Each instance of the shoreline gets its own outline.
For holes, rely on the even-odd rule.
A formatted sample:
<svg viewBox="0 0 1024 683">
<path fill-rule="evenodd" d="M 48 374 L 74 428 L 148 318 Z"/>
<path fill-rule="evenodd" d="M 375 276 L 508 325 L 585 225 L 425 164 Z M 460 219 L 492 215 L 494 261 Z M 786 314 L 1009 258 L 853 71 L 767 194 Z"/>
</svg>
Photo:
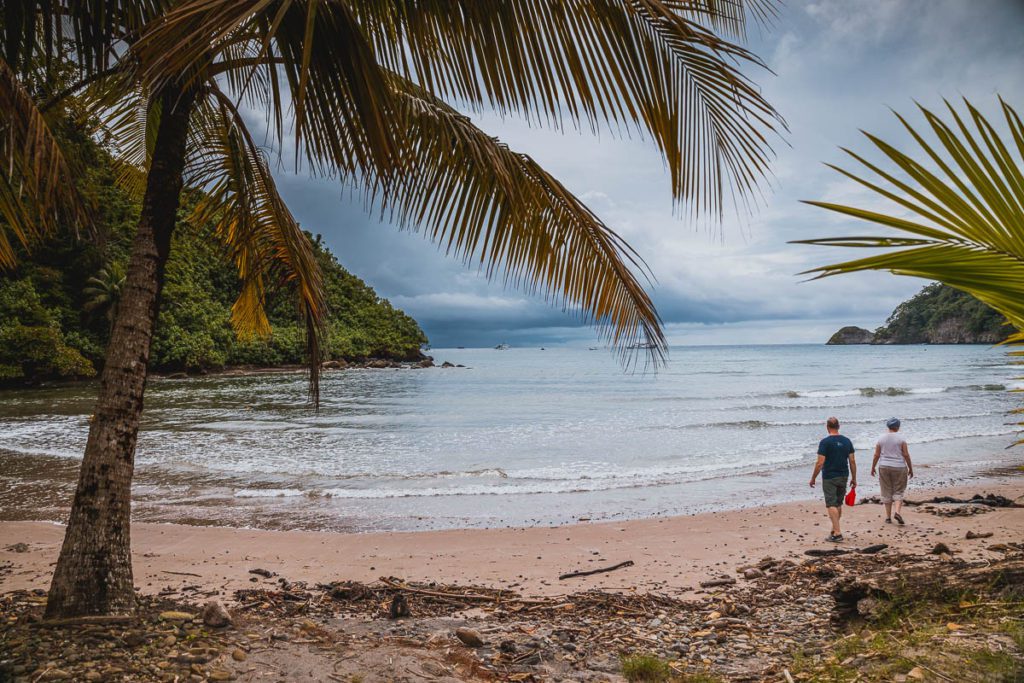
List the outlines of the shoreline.
<svg viewBox="0 0 1024 683">
<path fill-rule="evenodd" d="M 756 563 L 765 556 L 799 561 L 807 549 L 832 547 L 824 541 L 828 526 L 822 503 L 816 499 L 720 512 L 622 521 L 576 523 L 565 526 L 352 533 L 265 530 L 137 522 L 132 529 L 136 585 L 146 594 L 217 597 L 229 602 L 237 589 L 275 586 L 279 578 L 313 584 L 347 580 L 369 583 L 387 575 L 415 581 L 512 589 L 525 595 L 550 596 L 590 589 L 652 592 L 691 596 L 701 593 L 700 582 L 723 576 L 737 577 L 735 568 Z M 881 505 L 868 503 L 844 509 L 845 548 L 856 548 L 885 542 L 895 551 L 925 554 L 940 540 L 965 560 L 997 559 L 998 553 L 986 549 L 993 544 L 1019 541 L 1024 531 L 1024 508 L 997 508 L 972 516 L 939 517 L 915 507 L 906 508 L 907 527 L 882 524 Z M 46 589 L 65 526 L 41 521 L 0 521 L 0 593 L 21 589 Z M 946 494 L 967 499 L 977 493 L 995 493 L 1014 500 L 1024 495 L 1024 478 L 1007 476 L 994 483 L 911 491 L 913 500 Z M 558 577 L 564 573 L 602 568 L 627 561 L 635 564 L 616 571 L 562 581 Z M 993 533 L 983 540 L 966 540 L 966 531 Z M 274 575 L 266 578 L 249 573 L 253 568 L 266 570 Z"/>
</svg>

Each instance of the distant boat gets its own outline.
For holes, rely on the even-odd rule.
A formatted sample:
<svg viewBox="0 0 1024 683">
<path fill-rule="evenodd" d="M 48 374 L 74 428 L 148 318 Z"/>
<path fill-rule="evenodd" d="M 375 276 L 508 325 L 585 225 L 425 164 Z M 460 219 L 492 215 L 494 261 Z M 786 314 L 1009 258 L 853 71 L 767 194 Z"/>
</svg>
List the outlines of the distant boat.
<svg viewBox="0 0 1024 683">
<path fill-rule="evenodd" d="M 648 342 L 633 343 L 626 348 L 631 349 L 652 349 L 657 347 L 656 343 Z"/>
<path fill-rule="evenodd" d="M 463 346 L 459 346 L 455 348 L 459 349 L 465 349 L 465 347 Z"/>
<path fill-rule="evenodd" d="M 509 344 L 506 343 L 502 343 L 493 348 L 497 350 L 507 350 L 511 348 Z"/>
<path fill-rule="evenodd" d="M 597 350 L 598 350 L 598 347 L 588 347 L 588 350 L 592 351 Z"/>
</svg>

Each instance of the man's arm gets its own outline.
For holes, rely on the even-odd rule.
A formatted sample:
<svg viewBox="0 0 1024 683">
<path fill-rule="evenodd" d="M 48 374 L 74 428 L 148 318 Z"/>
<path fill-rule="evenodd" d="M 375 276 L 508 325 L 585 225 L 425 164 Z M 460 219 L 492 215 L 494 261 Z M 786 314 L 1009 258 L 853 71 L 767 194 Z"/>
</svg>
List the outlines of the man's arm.
<svg viewBox="0 0 1024 683">
<path fill-rule="evenodd" d="M 907 465 L 908 469 L 908 478 L 913 478 L 913 468 L 909 451 L 908 447 L 906 442 L 904 441 L 901 447 L 903 457 Z"/>
<path fill-rule="evenodd" d="M 880 458 L 881 448 L 880 443 L 876 445 L 870 472 L 871 476 L 876 476 L 876 470 L 877 464 Z"/>
<path fill-rule="evenodd" d="M 810 487 L 814 488 L 816 479 L 822 468 L 825 461 L 825 456 L 818 454 L 817 460 L 809 483 Z"/>
<path fill-rule="evenodd" d="M 855 488 L 857 483 L 857 467 L 855 457 L 855 453 L 851 452 L 848 457 L 851 474 L 851 488 Z"/>
</svg>

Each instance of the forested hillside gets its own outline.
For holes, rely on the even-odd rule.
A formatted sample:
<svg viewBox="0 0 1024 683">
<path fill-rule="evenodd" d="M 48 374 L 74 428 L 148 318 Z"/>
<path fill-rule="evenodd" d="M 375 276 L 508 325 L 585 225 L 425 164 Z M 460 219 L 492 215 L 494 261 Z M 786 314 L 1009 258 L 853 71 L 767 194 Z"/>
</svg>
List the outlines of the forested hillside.
<svg viewBox="0 0 1024 683">
<path fill-rule="evenodd" d="M 996 343 L 1005 339 L 1015 330 L 1005 323 L 1005 318 L 997 312 L 967 293 L 939 283 L 931 283 L 916 295 L 898 306 L 883 326 L 876 330 L 875 343 L 910 344 L 925 343 L 941 344 L 948 343 Z"/>
<path fill-rule="evenodd" d="M 31 254 L 19 254 L 19 265 L 14 271 L 0 271 L 0 381 L 23 382 L 49 378 L 92 376 L 100 369 L 140 207 L 115 185 L 111 159 L 100 146 L 74 125 L 65 124 L 60 133 L 82 171 L 79 181 L 82 192 L 97 206 L 97 234 L 76 234 L 73 226 Z M 224 259 L 208 225 L 191 225 L 183 221 L 176 230 L 150 362 L 156 370 L 196 370 L 238 365 L 274 366 L 304 361 L 304 328 L 285 282 L 271 295 L 267 309 L 273 332 L 268 339 L 238 340 L 230 324 L 230 309 L 240 290 L 234 267 Z M 379 297 L 363 281 L 346 271 L 316 236 L 315 247 L 324 277 L 330 316 L 324 347 L 326 359 L 360 360 L 370 358 L 417 359 L 427 338 L 414 320 Z M 186 202 L 199 201 L 201 192 L 192 191 Z"/>
<path fill-rule="evenodd" d="M 897 306 L 884 325 L 872 332 L 862 328 L 848 326 L 837 331 L 827 343 L 836 345 L 855 344 L 993 344 L 1003 341 L 1016 331 L 1002 315 L 967 293 L 939 283 L 932 283 L 923 288 L 917 295 Z"/>
</svg>

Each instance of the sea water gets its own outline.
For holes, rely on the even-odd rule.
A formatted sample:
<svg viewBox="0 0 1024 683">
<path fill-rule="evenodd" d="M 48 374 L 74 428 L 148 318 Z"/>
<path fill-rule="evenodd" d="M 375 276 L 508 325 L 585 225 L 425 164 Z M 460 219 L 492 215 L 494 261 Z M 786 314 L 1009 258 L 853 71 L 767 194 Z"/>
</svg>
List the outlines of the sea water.
<svg viewBox="0 0 1024 683">
<path fill-rule="evenodd" d="M 1021 461 L 1023 450 L 1006 448 L 1018 438 L 1011 410 L 1018 406 L 1021 367 L 1012 364 L 1003 350 L 984 346 L 789 346 L 673 347 L 667 365 L 654 372 L 624 368 L 608 350 L 583 348 L 435 349 L 434 358 L 466 367 L 419 369 L 349 369 L 324 373 L 318 413 L 309 408 L 302 372 L 150 380 L 136 458 L 135 519 L 274 528 L 360 530 L 556 524 L 582 520 L 620 519 L 739 507 L 817 496 L 807 484 L 826 417 L 837 416 L 858 450 L 862 494 L 878 492 L 868 473 L 874 444 L 889 416 L 900 417 L 916 465 L 913 486 L 944 485 L 977 479 L 993 469 Z M 86 438 L 96 384 L 0 391 L 0 517 L 63 519 Z"/>
</svg>

